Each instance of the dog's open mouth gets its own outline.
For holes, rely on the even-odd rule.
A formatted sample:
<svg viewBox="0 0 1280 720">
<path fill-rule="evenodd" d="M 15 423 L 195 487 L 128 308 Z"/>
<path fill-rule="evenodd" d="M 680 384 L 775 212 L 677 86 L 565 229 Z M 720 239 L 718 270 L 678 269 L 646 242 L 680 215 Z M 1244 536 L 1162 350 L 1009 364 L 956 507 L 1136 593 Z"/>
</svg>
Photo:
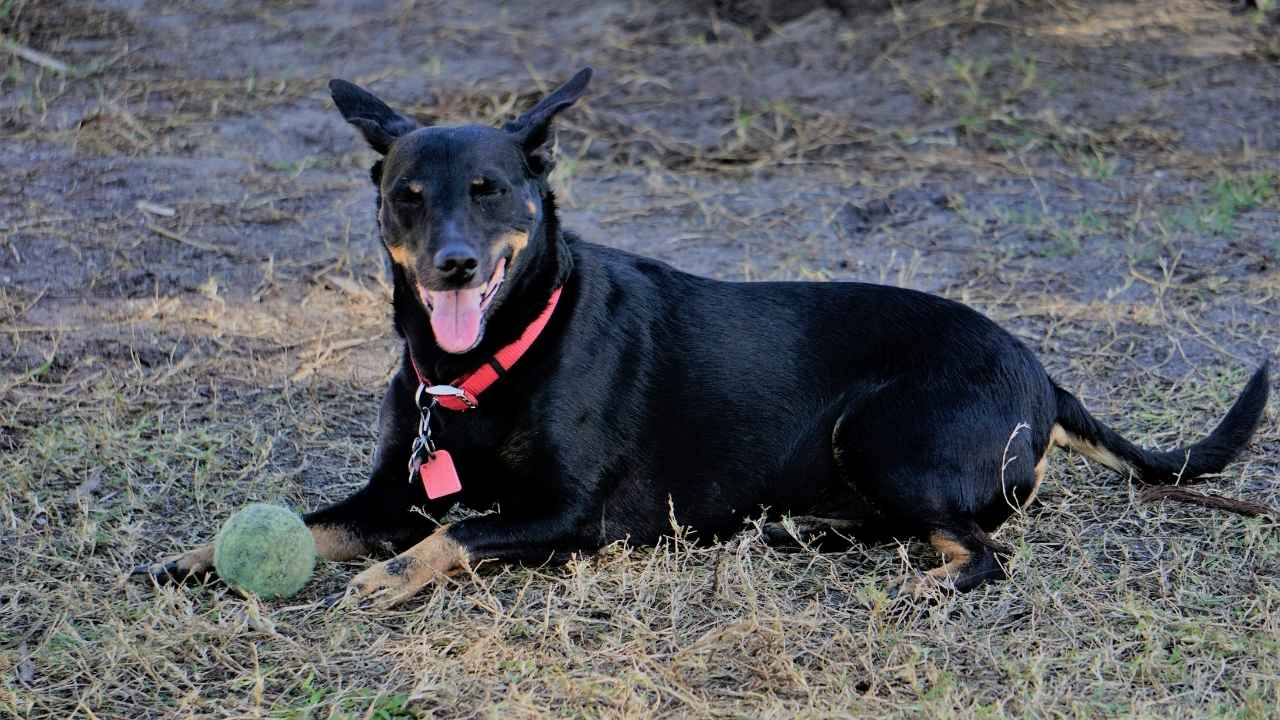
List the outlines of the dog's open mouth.
<svg viewBox="0 0 1280 720">
<path fill-rule="evenodd" d="M 433 291 L 420 288 L 420 292 L 430 318 L 430 322 L 437 344 L 446 352 L 457 354 L 471 350 L 479 343 L 483 327 L 485 310 L 489 307 L 505 277 L 506 258 L 500 258 L 496 264 L 494 271 L 487 282 L 477 287 L 445 291 Z"/>
</svg>

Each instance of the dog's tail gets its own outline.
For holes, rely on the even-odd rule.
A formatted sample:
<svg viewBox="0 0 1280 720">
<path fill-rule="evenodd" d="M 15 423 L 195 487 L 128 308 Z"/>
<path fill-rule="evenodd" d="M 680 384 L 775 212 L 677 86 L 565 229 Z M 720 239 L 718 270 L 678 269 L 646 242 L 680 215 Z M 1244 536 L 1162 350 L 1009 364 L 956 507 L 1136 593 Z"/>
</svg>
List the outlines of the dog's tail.
<svg viewBox="0 0 1280 720">
<path fill-rule="evenodd" d="M 1132 475 L 1142 482 L 1150 484 L 1173 484 L 1206 474 L 1219 472 L 1238 455 L 1256 430 L 1267 401 L 1269 389 L 1269 359 L 1254 374 L 1225 417 L 1207 437 L 1186 447 L 1164 452 L 1147 450 L 1135 445 L 1090 415 L 1079 400 L 1069 392 L 1054 384 L 1057 406 L 1057 421 L 1053 434 L 1053 441 L 1060 446 L 1068 447 L 1121 474 Z"/>
</svg>

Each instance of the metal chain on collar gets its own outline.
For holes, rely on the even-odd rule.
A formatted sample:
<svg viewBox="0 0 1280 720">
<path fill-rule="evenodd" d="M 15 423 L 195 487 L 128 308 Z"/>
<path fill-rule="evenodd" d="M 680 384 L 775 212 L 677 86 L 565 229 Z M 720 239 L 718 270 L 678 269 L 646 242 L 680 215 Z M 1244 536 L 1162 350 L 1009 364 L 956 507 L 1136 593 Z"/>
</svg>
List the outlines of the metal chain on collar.
<svg viewBox="0 0 1280 720">
<path fill-rule="evenodd" d="M 415 483 L 422 465 L 428 462 L 435 456 L 436 447 L 431 437 L 430 421 L 432 409 L 437 405 L 439 397 L 450 397 L 459 399 L 469 407 L 474 408 L 474 404 L 468 395 L 462 389 L 449 385 L 428 385 L 420 383 L 415 395 L 415 403 L 419 409 L 420 417 L 418 433 L 413 442 L 409 464 L 409 483 Z"/>
<path fill-rule="evenodd" d="M 431 438 L 431 431 L 430 427 L 431 411 L 437 401 L 435 396 L 428 393 L 426 385 L 420 383 L 415 396 L 415 403 L 419 409 L 420 417 L 418 433 L 413 442 L 409 464 L 409 475 L 408 479 L 411 484 L 416 481 L 420 467 L 434 456 L 436 448 Z"/>
</svg>

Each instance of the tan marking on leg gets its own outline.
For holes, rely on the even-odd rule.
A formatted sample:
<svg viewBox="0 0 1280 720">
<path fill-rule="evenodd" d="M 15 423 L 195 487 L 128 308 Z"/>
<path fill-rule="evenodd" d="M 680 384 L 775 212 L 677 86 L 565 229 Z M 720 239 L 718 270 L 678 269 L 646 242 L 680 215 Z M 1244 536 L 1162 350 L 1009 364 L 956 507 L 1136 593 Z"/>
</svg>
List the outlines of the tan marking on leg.
<svg viewBox="0 0 1280 720">
<path fill-rule="evenodd" d="M 1033 486 L 1027 498 L 1021 504 L 1021 508 L 1025 509 L 1033 502 L 1037 495 L 1045 474 L 1047 467 L 1047 456 L 1041 458 L 1034 469 L 1034 481 Z"/>
<path fill-rule="evenodd" d="M 326 525 L 315 525 L 310 527 L 316 546 L 317 553 L 321 558 L 331 561 L 345 561 L 368 553 L 367 544 L 349 530 L 340 526 Z"/>
<path fill-rule="evenodd" d="M 186 552 L 177 559 L 178 567 L 189 572 L 194 572 L 212 569 L 214 560 L 214 545 L 210 543 Z"/>
<path fill-rule="evenodd" d="M 1083 455 L 1091 460 L 1122 474 L 1136 474 L 1135 470 L 1126 462 L 1107 449 L 1082 439 L 1072 434 L 1056 423 L 1050 436 L 1054 443 L 1060 446 L 1068 448 Z"/>
<path fill-rule="evenodd" d="M 400 603 L 410 598 L 431 582 L 445 578 L 469 567 L 470 559 L 466 549 L 447 535 L 448 526 L 442 526 L 429 537 L 396 557 L 368 568 L 353 579 L 347 593 L 356 598 L 372 598 L 379 607 L 386 608 Z"/>
<path fill-rule="evenodd" d="M 1021 504 L 1021 508 L 1025 509 L 1033 502 L 1043 481 L 1047 468 L 1048 455 L 1055 446 L 1052 440 L 1046 447 L 1040 459 L 1035 466 L 1034 471 L 1034 483 L 1031 491 L 1025 501 Z"/>
<path fill-rule="evenodd" d="M 944 531 L 935 531 L 929 535 L 929 542 L 942 557 L 943 564 L 926 572 L 923 577 L 914 577 L 904 580 L 899 587 L 899 594 L 919 599 L 934 590 L 945 588 L 949 577 L 956 575 L 972 558 L 972 553 L 960 543 L 950 534 Z"/>
<path fill-rule="evenodd" d="M 181 580 L 190 575 L 202 575 L 212 572 L 214 568 L 214 545 L 210 543 L 198 547 L 185 553 L 165 558 L 157 562 L 142 566 L 134 570 L 134 575 L 145 574 L 158 579 L 163 579 L 168 576 L 176 580 Z"/>
<path fill-rule="evenodd" d="M 943 558 L 944 564 L 927 572 L 926 575 L 935 578 L 945 578 L 953 574 L 971 559 L 972 553 L 950 535 L 942 531 L 934 531 L 929 538 L 931 544 Z"/>
</svg>

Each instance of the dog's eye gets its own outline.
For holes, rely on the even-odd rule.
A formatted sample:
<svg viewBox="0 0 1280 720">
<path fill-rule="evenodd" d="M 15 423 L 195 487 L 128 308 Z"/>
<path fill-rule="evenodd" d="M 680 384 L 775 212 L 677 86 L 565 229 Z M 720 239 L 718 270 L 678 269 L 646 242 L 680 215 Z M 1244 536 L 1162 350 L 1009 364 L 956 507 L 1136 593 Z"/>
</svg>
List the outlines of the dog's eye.
<svg viewBox="0 0 1280 720">
<path fill-rule="evenodd" d="M 472 198 L 491 198 L 499 196 L 505 192 L 505 188 L 501 187 L 498 183 L 488 178 L 482 177 L 476 177 L 471 180 L 469 187 Z"/>
<path fill-rule="evenodd" d="M 423 188 L 421 184 L 416 182 L 410 182 L 397 187 L 393 194 L 393 199 L 398 203 L 408 205 L 420 205 L 423 201 Z"/>
</svg>

